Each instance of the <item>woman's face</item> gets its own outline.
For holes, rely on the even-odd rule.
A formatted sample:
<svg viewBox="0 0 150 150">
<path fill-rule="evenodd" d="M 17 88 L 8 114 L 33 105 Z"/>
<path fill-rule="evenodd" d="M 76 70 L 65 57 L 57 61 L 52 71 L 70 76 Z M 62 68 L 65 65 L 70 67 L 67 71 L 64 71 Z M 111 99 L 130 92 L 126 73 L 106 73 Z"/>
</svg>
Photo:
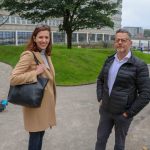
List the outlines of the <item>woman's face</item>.
<svg viewBox="0 0 150 150">
<path fill-rule="evenodd" d="M 37 45 L 38 48 L 42 49 L 46 49 L 50 41 L 50 35 L 49 31 L 45 30 L 46 31 L 40 31 L 34 39 L 34 41 Z"/>
</svg>

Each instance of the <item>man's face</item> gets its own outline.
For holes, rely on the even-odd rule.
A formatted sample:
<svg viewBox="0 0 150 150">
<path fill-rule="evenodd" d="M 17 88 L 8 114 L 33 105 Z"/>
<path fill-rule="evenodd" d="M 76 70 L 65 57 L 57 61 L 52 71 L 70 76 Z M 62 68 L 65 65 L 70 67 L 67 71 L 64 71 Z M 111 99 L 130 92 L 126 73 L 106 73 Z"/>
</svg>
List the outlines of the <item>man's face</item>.
<svg viewBox="0 0 150 150">
<path fill-rule="evenodd" d="M 117 33 L 115 37 L 115 39 L 114 46 L 118 53 L 119 52 L 124 53 L 128 53 L 129 50 L 132 44 L 132 42 L 129 37 L 127 33 Z"/>
</svg>

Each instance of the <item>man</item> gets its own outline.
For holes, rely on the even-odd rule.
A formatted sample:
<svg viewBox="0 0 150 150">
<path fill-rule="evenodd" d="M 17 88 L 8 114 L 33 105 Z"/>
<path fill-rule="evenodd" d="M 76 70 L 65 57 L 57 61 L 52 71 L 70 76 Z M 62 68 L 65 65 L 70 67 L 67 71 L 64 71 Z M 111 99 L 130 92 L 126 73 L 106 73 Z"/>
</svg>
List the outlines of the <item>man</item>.
<svg viewBox="0 0 150 150">
<path fill-rule="evenodd" d="M 97 140 L 95 150 L 105 150 L 107 141 L 113 127 L 114 125 L 115 135 L 115 143 L 114 150 L 125 150 L 125 140 L 129 127 L 134 116 L 148 104 L 150 100 L 150 84 L 149 73 L 147 65 L 141 60 L 134 56 L 130 50 L 131 44 L 132 46 L 131 36 L 129 32 L 123 29 L 120 29 L 116 31 L 114 46 L 116 50 L 116 53 L 108 58 L 105 63 L 98 77 L 97 84 L 97 96 L 99 103 L 102 99 L 102 102 L 100 108 L 100 120 L 97 132 Z"/>
</svg>

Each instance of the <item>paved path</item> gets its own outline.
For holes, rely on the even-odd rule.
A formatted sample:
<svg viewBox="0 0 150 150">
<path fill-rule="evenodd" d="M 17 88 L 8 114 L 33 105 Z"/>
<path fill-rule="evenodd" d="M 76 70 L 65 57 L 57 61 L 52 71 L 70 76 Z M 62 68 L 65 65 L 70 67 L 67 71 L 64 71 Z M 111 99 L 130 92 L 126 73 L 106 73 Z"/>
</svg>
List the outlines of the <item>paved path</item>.
<svg viewBox="0 0 150 150">
<path fill-rule="evenodd" d="M 98 109 L 99 105 L 96 99 L 96 94 L 95 92 L 96 88 L 96 84 L 81 86 L 67 87 L 57 87 L 57 95 L 58 93 L 56 110 L 57 112 L 57 126 L 52 129 L 48 129 L 44 137 L 43 150 L 94 150 L 94 147 L 96 139 L 96 132 L 99 119 Z M 22 114 L 21 107 L 9 104 L 5 112 L 0 113 L 0 150 L 27 150 L 28 137 L 28 133 L 24 130 L 23 125 Z M 150 148 L 150 105 L 149 105 L 137 116 L 136 116 L 131 126 L 127 139 L 126 146 L 126 150 L 145 150 L 141 147 L 145 146 Z M 0 98 L 6 98 L 9 86 L 9 75 L 12 69 L 10 66 L 0 62 Z M 107 150 L 113 150 L 114 140 L 114 131 L 109 139 L 107 147 Z"/>
</svg>

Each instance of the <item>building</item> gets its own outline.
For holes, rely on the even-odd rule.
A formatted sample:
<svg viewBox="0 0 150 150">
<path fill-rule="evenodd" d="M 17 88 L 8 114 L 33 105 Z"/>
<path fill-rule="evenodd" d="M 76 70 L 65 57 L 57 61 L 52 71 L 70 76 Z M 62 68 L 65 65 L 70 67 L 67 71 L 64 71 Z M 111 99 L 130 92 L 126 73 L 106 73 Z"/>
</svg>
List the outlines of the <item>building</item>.
<svg viewBox="0 0 150 150">
<path fill-rule="evenodd" d="M 133 39 L 142 39 L 144 36 L 144 29 L 141 27 L 122 27 L 125 29 L 130 32 Z"/>
<path fill-rule="evenodd" d="M 0 45 L 17 45 L 26 43 L 30 36 L 31 36 L 32 32 L 36 25 L 29 20 L 23 19 L 16 15 L 12 16 L 8 16 L 8 12 L 0 10 L 0 23 L 1 25 L 4 20 L 5 22 L 5 24 L 1 26 L 0 27 Z M 84 43 L 90 43 L 88 42 L 96 43 L 102 41 L 110 41 L 114 36 L 115 31 L 119 28 L 121 27 L 121 16 L 122 12 L 121 9 L 122 7 L 120 5 L 119 9 L 118 7 L 119 13 L 114 16 L 113 15 L 114 24 L 115 22 L 114 29 L 106 28 L 100 29 L 87 29 L 74 32 L 72 38 L 72 42 L 77 44 Z M 59 32 L 58 30 L 58 26 L 62 21 L 62 19 L 58 18 L 55 18 L 47 20 L 41 23 L 45 24 L 50 25 L 52 30 L 52 42 L 55 43 L 66 43 L 66 34 L 63 32 Z"/>
</svg>

